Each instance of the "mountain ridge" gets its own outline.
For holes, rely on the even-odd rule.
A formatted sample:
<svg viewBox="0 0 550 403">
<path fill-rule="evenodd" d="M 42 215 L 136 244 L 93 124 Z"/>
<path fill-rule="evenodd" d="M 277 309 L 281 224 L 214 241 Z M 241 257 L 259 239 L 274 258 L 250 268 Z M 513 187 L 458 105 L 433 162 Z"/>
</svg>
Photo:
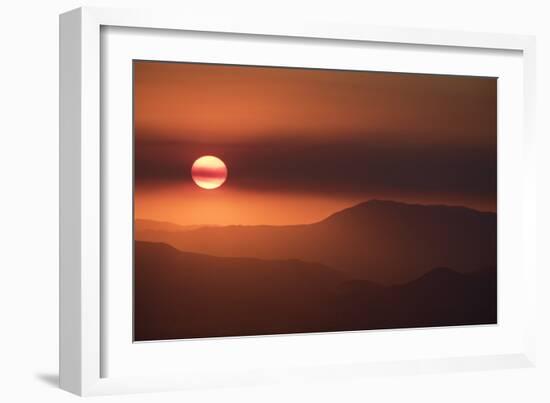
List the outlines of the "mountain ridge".
<svg viewBox="0 0 550 403">
<path fill-rule="evenodd" d="M 337 212 L 316 223 L 286 226 L 238 226 L 204 227 L 182 232 L 165 232 L 159 231 L 136 234 L 136 240 L 165 242 L 180 250 L 222 257 L 251 257 L 263 259 L 297 259 L 303 261 L 319 263 L 352 273 L 356 277 L 385 284 L 405 282 L 414 278 L 434 267 L 449 266 L 460 272 L 474 271 L 482 267 L 496 266 L 496 213 L 482 212 L 461 206 L 421 205 L 389 201 L 371 200 Z"/>
<path fill-rule="evenodd" d="M 496 271 L 490 276 L 472 276 L 455 272 L 451 269 L 436 268 L 414 281 L 401 285 L 387 286 L 366 281 L 350 279 L 348 275 L 320 265 L 293 261 L 272 262 L 256 259 L 215 257 L 193 253 L 182 252 L 166 244 L 138 241 L 135 248 L 136 255 L 134 277 L 134 309 L 135 337 L 137 341 L 232 336 L 359 330 L 414 327 L 481 324 L 496 323 Z M 453 276 L 454 281 L 448 281 L 448 274 Z"/>
<path fill-rule="evenodd" d="M 370 199 L 334 212 L 319 220 L 311 223 L 285 224 L 280 225 L 270 224 L 229 224 L 225 225 L 203 224 L 199 224 L 187 225 L 165 221 L 142 218 L 137 218 L 133 221 L 146 227 L 160 227 L 164 225 L 173 227 L 176 231 L 177 227 L 183 230 L 191 230 L 208 227 L 222 228 L 231 227 L 294 227 L 318 224 L 344 212 L 358 208 L 375 205 L 388 206 L 397 205 L 415 207 L 440 208 L 447 209 L 452 209 L 475 212 L 481 214 L 496 215 L 496 213 L 491 211 L 480 210 L 470 207 L 460 205 L 434 204 L 427 204 L 404 202 L 385 199 Z"/>
</svg>

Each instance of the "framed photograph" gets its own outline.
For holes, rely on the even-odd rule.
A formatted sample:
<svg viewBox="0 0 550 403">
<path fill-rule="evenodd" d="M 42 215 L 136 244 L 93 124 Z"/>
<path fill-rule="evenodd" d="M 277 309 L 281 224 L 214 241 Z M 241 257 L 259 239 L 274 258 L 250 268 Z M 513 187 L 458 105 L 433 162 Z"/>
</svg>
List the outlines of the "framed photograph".
<svg viewBox="0 0 550 403">
<path fill-rule="evenodd" d="M 528 36 L 352 26 L 314 22 L 208 21 L 153 12 L 83 8 L 60 16 L 60 387 L 80 395 L 104 394 L 359 376 L 375 373 L 400 374 L 532 366 L 535 362 L 535 216 L 533 147 L 534 39 Z"/>
</svg>

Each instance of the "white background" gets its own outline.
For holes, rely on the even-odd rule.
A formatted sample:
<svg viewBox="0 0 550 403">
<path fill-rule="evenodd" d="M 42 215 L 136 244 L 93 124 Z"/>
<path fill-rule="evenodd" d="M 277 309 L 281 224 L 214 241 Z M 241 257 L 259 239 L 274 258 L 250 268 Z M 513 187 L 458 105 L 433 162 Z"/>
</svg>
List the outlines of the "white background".
<svg viewBox="0 0 550 403">
<path fill-rule="evenodd" d="M 77 398 L 56 388 L 57 377 L 58 231 L 58 13 L 82 5 L 151 7 L 152 1 L 23 1 L 4 2 L 1 7 L 0 37 L 2 54 L 0 66 L 1 137 L 0 150 L 0 222 L 1 268 L 3 276 L 0 282 L 0 399 L 7 402 L 30 401 L 74 402 Z M 255 16 L 268 14 L 275 20 L 289 17 L 293 19 L 307 18 L 368 24 L 537 34 L 538 70 L 537 118 L 539 175 L 538 221 L 539 263 L 540 268 L 538 368 L 532 369 L 392 377 L 381 376 L 321 383 L 298 384 L 248 388 L 232 388 L 147 395 L 103 397 L 94 400 L 122 402 L 152 402 L 175 401 L 201 402 L 358 401 L 391 401 L 456 402 L 511 401 L 550 402 L 550 319 L 548 290 L 550 278 L 544 269 L 550 268 L 548 227 L 550 216 L 543 206 L 550 206 L 550 168 L 546 154 L 550 151 L 548 112 L 550 108 L 550 32 L 545 1 L 435 1 L 421 0 L 349 1 L 341 0 L 328 2 L 288 0 L 254 1 L 168 1 L 156 0 L 155 7 L 179 5 L 181 12 L 202 14 Z"/>
</svg>

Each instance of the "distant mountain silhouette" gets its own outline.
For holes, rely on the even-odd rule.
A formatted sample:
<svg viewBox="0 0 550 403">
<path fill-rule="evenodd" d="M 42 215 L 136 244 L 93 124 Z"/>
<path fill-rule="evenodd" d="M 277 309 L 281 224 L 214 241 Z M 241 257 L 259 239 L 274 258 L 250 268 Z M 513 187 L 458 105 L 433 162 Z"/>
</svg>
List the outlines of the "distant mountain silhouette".
<svg viewBox="0 0 550 403">
<path fill-rule="evenodd" d="M 185 337 L 203 337 L 211 335 L 236 335 L 247 329 L 263 329 L 262 333 L 281 333 L 299 325 L 303 318 L 322 320 L 324 300 L 334 287 L 346 281 L 347 277 L 337 270 L 318 264 L 306 263 L 295 260 L 269 261 L 251 258 L 224 258 L 181 252 L 166 244 L 141 242 L 135 242 L 135 334 L 137 340 L 178 338 Z"/>
<path fill-rule="evenodd" d="M 414 280 L 434 267 L 446 266 L 462 273 L 472 272 L 484 267 L 495 267 L 497 238 L 496 214 L 477 211 L 462 207 L 408 204 L 390 201 L 372 200 L 338 212 L 317 223 L 305 225 L 279 226 L 241 226 L 207 227 L 183 231 L 150 231 L 135 234 L 138 240 L 168 243 L 180 250 L 224 257 L 252 257 L 266 259 L 298 259 L 302 261 L 315 262 L 347 271 L 354 278 L 365 279 L 384 284 L 397 284 Z"/>
<path fill-rule="evenodd" d="M 138 233 L 150 231 L 158 231 L 177 232 L 193 230 L 207 226 L 203 225 L 181 225 L 168 222 L 151 220 L 143 219 L 135 219 L 134 222 L 134 230 Z"/>
<path fill-rule="evenodd" d="M 465 274 L 444 268 L 435 269 L 408 283 L 395 286 L 383 286 L 370 281 L 353 279 L 349 274 L 320 264 L 291 260 L 272 261 L 252 258 L 224 258 L 184 252 L 165 244 L 137 241 L 135 245 L 134 308 L 135 337 L 137 341 L 205 337 L 359 330 L 392 328 L 496 323 L 496 270 L 491 269 Z"/>
</svg>

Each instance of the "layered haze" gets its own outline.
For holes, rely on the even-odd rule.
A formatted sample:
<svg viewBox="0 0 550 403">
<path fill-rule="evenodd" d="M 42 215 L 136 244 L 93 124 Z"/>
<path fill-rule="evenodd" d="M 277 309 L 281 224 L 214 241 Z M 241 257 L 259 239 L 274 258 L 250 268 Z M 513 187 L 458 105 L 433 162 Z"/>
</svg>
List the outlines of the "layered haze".
<svg viewBox="0 0 550 403">
<path fill-rule="evenodd" d="M 353 278 L 369 280 L 384 284 L 397 284 L 407 282 L 419 277 L 435 267 L 450 267 L 464 274 L 496 265 L 497 237 L 496 214 L 459 207 L 414 205 L 388 201 L 372 200 L 335 213 L 317 223 L 286 226 L 205 226 L 186 230 L 160 229 L 151 230 L 141 225 L 136 225 L 136 240 L 166 243 L 180 250 L 222 257 L 250 257 L 274 260 L 295 259 L 305 262 L 314 262 L 337 268 L 346 272 Z"/>
</svg>

